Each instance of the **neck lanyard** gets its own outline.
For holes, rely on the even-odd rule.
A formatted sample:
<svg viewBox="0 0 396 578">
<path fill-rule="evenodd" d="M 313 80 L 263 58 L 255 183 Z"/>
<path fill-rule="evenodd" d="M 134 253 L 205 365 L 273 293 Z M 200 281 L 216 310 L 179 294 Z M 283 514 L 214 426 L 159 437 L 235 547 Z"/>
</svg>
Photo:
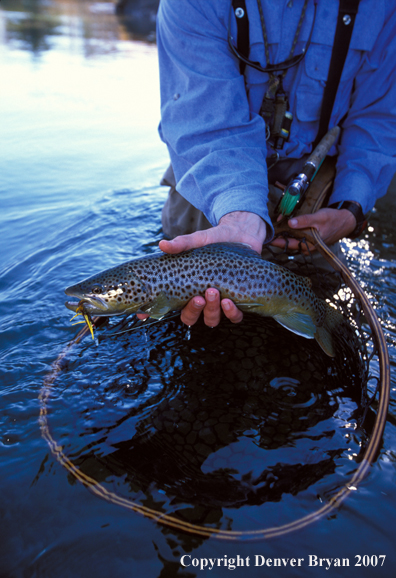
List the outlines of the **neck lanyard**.
<svg viewBox="0 0 396 578">
<path fill-rule="evenodd" d="M 268 35 L 267 33 L 261 0 L 257 0 L 257 3 L 260 16 L 260 20 L 263 34 L 265 50 L 266 64 L 268 68 L 275 68 L 276 65 L 270 64 Z M 301 28 L 305 17 L 308 0 L 305 0 L 302 11 L 296 31 L 294 37 L 291 49 L 289 56 L 287 60 L 292 59 L 293 55 L 298 39 Z M 303 51 L 304 56 L 310 42 L 313 28 L 313 25 L 309 37 L 309 39 L 306 47 Z M 279 76 L 279 77 L 283 78 L 288 70 L 285 68 Z M 271 76 L 274 76 L 273 72 L 270 72 Z M 316 10 L 316 4 L 315 7 Z"/>
<path fill-rule="evenodd" d="M 260 113 L 266 124 L 266 139 L 271 147 L 275 150 L 283 148 L 284 142 L 289 139 L 292 120 L 293 116 L 289 111 L 289 106 L 288 97 L 283 88 L 283 79 L 288 69 L 282 69 L 279 67 L 276 75 L 274 71 L 270 71 L 269 76 L 268 87 L 261 106 Z M 274 67 L 275 65 L 269 64 L 269 45 L 267 31 L 262 6 L 262 0 L 257 0 L 264 41 L 266 62 L 267 66 Z M 287 61 L 293 60 L 293 56 L 300 32 L 305 16 L 308 3 L 309 0 L 305 0 L 298 24 L 293 40 L 291 50 Z M 315 8 L 313 22 L 307 44 L 302 53 L 303 57 L 310 43 L 316 15 L 316 2 L 313 3 Z"/>
<path fill-rule="evenodd" d="M 292 56 L 285 61 L 272 65 L 267 62 L 267 66 L 263 67 L 257 62 L 250 60 L 234 44 L 234 40 L 231 34 L 231 18 L 233 13 L 232 6 L 231 7 L 228 24 L 228 43 L 231 51 L 240 62 L 242 66 L 246 66 L 246 65 L 264 73 L 271 73 L 284 71 L 295 66 L 301 62 L 305 55 L 310 44 L 316 16 L 316 9 L 318 0 L 314 0 L 314 17 L 310 33 L 306 44 L 301 53 L 294 56 Z M 298 38 L 299 28 L 298 28 L 293 49 L 293 53 Z M 242 10 L 242 16 L 246 16 L 244 10 Z M 264 22 L 265 36 L 267 36 L 266 31 L 265 24 Z M 259 5 L 260 10 L 261 5 Z"/>
</svg>

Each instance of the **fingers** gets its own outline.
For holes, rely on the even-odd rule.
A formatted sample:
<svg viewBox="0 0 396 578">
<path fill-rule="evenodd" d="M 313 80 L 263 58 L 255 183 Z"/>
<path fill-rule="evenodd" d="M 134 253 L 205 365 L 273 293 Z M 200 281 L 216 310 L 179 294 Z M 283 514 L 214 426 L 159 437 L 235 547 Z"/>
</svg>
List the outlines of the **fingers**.
<svg viewBox="0 0 396 578">
<path fill-rule="evenodd" d="M 206 300 L 202 297 L 198 296 L 190 300 L 186 306 L 183 309 L 181 313 L 181 318 L 182 322 L 189 326 L 194 325 L 197 321 L 206 304 Z"/>
<path fill-rule="evenodd" d="M 162 240 L 159 244 L 160 249 L 166 253 L 173 254 L 214 243 L 230 242 L 247 244 L 260 254 L 263 243 L 266 236 L 266 224 L 257 214 L 240 211 L 225 214 L 220 220 L 218 225 L 208 229 L 195 232 L 187 235 L 183 235 L 176 237 L 172 240 Z"/>
<path fill-rule="evenodd" d="M 293 218 L 288 221 L 288 224 L 290 228 L 300 229 L 313 227 L 314 228 L 318 228 L 319 222 L 318 223 L 317 213 L 313 213 L 315 214 L 302 215 L 297 218 Z"/>
<path fill-rule="evenodd" d="M 138 319 L 143 320 L 148 318 L 150 316 L 147 314 L 138 314 L 136 315 Z"/>
<path fill-rule="evenodd" d="M 227 318 L 233 323 L 237 323 L 241 322 L 243 318 L 243 314 L 231 300 L 227 299 L 223 299 L 221 302 L 221 306 L 224 313 Z"/>
<path fill-rule="evenodd" d="M 175 254 L 194 248 L 198 248 L 210 243 L 217 242 L 212 240 L 208 239 L 208 230 L 204 230 L 202 231 L 198 231 L 191 234 L 176 237 L 172 240 L 161 240 L 159 244 L 159 248 L 164 252 L 170 254 Z"/>
<path fill-rule="evenodd" d="M 282 249 L 293 251 L 301 251 L 305 254 L 309 254 L 309 252 L 314 252 L 316 249 L 316 247 L 307 241 L 301 242 L 303 240 L 290 237 L 287 237 L 287 242 L 284 237 L 278 237 L 272 241 L 271 244 L 272 245 Z"/>
<path fill-rule="evenodd" d="M 330 244 L 342 238 L 344 230 L 340 225 L 340 216 L 338 211 L 325 208 L 311 214 L 299 215 L 288 220 L 288 224 L 291 230 L 296 229 L 296 230 L 313 228 L 317 230 L 323 241 Z M 305 254 L 316 251 L 316 247 L 310 243 L 304 243 L 301 245 L 301 240 L 288 237 L 286 242 L 285 238 L 279 237 L 270 244 L 278 247 L 293 250 L 300 250 Z"/>
<path fill-rule="evenodd" d="M 206 305 L 203 312 L 204 314 L 204 322 L 207 326 L 212 327 L 216 327 L 220 322 L 221 317 L 220 300 L 220 294 L 218 290 L 212 288 L 208 288 L 205 293 Z"/>
<path fill-rule="evenodd" d="M 210 327 L 214 327 L 218 325 L 221 317 L 220 300 L 220 295 L 218 289 L 210 288 L 205 291 L 205 299 L 199 296 L 192 299 L 190 301 L 182 311 L 181 318 L 182 322 L 190 326 L 196 323 L 202 311 L 204 315 L 204 323 Z"/>
<path fill-rule="evenodd" d="M 344 209 L 342 210 L 324 208 L 310 215 L 303 215 L 290 219 L 288 223 L 290 228 L 298 229 L 311 227 L 317 229 L 324 242 L 328 244 L 334 243 L 347 236 L 353 231 L 356 226 L 356 220 L 353 214 L 349 211 Z"/>
<path fill-rule="evenodd" d="M 218 289 L 210 288 L 205 291 L 205 299 L 199 296 L 192 298 L 182 311 L 181 316 L 182 322 L 190 326 L 196 323 L 201 313 L 203 312 L 205 324 L 210 327 L 215 327 L 220 323 L 222 310 L 227 318 L 234 323 L 239 323 L 243 318 L 243 314 L 230 299 L 225 299 L 220 302 L 220 295 Z"/>
</svg>

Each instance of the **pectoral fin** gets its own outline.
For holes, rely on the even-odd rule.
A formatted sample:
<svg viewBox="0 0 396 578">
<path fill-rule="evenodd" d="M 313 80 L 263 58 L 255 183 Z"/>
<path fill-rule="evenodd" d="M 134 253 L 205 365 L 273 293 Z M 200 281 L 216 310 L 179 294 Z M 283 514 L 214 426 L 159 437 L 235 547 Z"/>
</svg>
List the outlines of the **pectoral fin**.
<svg viewBox="0 0 396 578">
<path fill-rule="evenodd" d="M 263 308 L 264 308 L 262 304 L 258 303 L 236 303 L 236 305 L 241 311 L 250 312 L 255 312 L 262 313 Z"/>
<path fill-rule="evenodd" d="M 322 349 L 327 355 L 331 357 L 335 357 L 335 352 L 333 340 L 330 332 L 324 327 L 318 327 L 315 336 L 316 340 Z"/>
<path fill-rule="evenodd" d="M 169 299 L 167 295 L 162 291 L 152 302 L 141 307 L 138 312 L 147 314 L 151 317 L 158 320 L 162 319 L 168 312 L 175 309 L 176 303 L 174 300 Z"/>
<path fill-rule="evenodd" d="M 276 321 L 283 326 L 296 334 L 310 339 L 314 338 L 316 327 L 309 315 L 293 312 L 285 314 L 279 314 L 272 316 Z"/>
</svg>

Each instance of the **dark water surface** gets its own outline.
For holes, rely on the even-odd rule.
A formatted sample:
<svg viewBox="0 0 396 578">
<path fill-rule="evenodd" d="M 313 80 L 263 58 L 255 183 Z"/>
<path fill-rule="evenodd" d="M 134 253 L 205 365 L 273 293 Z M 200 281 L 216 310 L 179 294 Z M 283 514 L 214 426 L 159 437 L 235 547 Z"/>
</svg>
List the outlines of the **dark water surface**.
<svg viewBox="0 0 396 578">
<path fill-rule="evenodd" d="M 333 514 L 295 533 L 263 542 L 224 542 L 191 536 L 165 527 L 92 494 L 55 460 L 39 430 L 39 393 L 55 359 L 75 333 L 63 304 L 65 287 L 97 271 L 136 256 L 153 252 L 161 236 L 160 211 L 166 192 L 158 184 L 168 156 L 156 133 L 159 117 L 158 74 L 151 11 L 142 16 L 140 1 L 136 26 L 118 21 L 111 2 L 5 0 L 0 4 L 1 122 L 0 182 L 2 243 L 0 261 L 1 364 L 0 459 L 0 577 L 181 577 L 229 575 L 226 560 L 238 557 L 246 564 L 234 570 L 240 576 L 390 576 L 395 573 L 394 530 L 396 523 L 395 453 L 396 385 L 392 376 L 391 401 L 383 445 L 368 477 Z M 358 427 L 360 391 L 347 368 L 321 354 L 315 344 L 292 335 L 273 324 L 249 319 L 242 325 L 211 330 L 201 325 L 188 331 L 175 319 L 108 339 L 86 340 L 70 352 L 48 402 L 48 428 L 74 466 L 111 492 L 132 502 L 211 528 L 250 530 L 286 524 L 320 508 L 351 478 L 369 436 L 375 414 L 372 409 L 363 429 Z M 373 300 L 387 332 L 392 369 L 395 363 L 395 235 L 392 220 L 396 210 L 393 192 L 374 211 L 366 237 L 345 244 L 350 266 Z M 305 559 L 294 567 L 255 566 L 256 557 Z M 309 555 L 350 561 L 347 567 L 309 566 Z M 212 570 L 180 565 L 182 555 L 187 563 L 211 558 L 223 561 Z"/>
</svg>

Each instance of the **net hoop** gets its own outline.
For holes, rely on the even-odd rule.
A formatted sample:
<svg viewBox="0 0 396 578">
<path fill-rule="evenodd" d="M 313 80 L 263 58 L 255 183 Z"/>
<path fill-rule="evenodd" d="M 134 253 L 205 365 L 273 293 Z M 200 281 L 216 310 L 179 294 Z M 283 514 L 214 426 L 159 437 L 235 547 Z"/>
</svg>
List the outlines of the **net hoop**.
<svg viewBox="0 0 396 578">
<path fill-rule="evenodd" d="M 390 392 L 390 366 L 386 340 L 380 323 L 366 295 L 347 267 L 340 261 L 324 243 L 315 229 L 304 232 L 304 236 L 315 245 L 317 249 L 336 271 L 340 272 L 345 283 L 359 300 L 370 327 L 377 349 L 380 373 L 379 386 L 379 403 L 371 437 L 357 470 L 348 482 L 320 508 L 296 520 L 279 526 L 248 531 L 234 531 L 208 527 L 184 521 L 178 518 L 141 505 L 110 491 L 97 481 L 81 471 L 65 454 L 62 447 L 53 437 L 49 427 L 48 412 L 48 403 L 56 380 L 62 371 L 62 362 L 72 348 L 79 343 L 90 331 L 86 325 L 66 346 L 53 363 L 39 393 L 40 410 L 39 421 L 42 437 L 46 440 L 53 456 L 73 477 L 85 486 L 95 495 L 107 501 L 144 516 L 159 524 L 178 531 L 206 538 L 213 538 L 226 541 L 251 540 L 259 540 L 279 537 L 304 528 L 326 516 L 341 505 L 346 498 L 353 492 L 369 472 L 370 467 L 377 455 L 381 442 L 386 421 Z"/>
</svg>

